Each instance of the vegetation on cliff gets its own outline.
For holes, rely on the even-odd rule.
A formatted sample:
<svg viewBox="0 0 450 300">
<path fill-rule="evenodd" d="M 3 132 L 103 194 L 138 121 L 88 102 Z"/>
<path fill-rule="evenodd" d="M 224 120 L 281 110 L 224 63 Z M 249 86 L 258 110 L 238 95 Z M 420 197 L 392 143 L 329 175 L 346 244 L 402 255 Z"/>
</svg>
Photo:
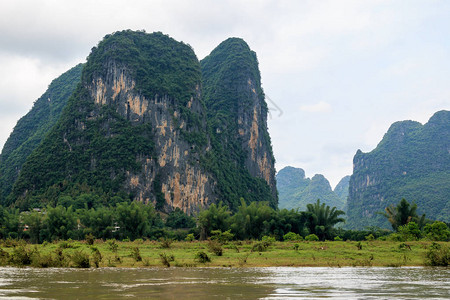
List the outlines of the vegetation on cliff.
<svg viewBox="0 0 450 300">
<path fill-rule="evenodd" d="M 348 192 L 348 180 L 342 179 L 333 192 L 328 181 L 323 175 L 317 174 L 310 179 L 305 177 L 304 169 L 287 166 L 279 171 L 276 176 L 277 180 L 277 187 L 279 194 L 279 207 L 289 209 L 298 209 L 302 210 L 306 209 L 308 203 L 312 203 L 319 199 L 324 203 L 332 207 L 334 206 L 338 209 L 342 210 L 345 205 Z"/>
<path fill-rule="evenodd" d="M 18 121 L 13 131 L 4 146 L 0 158 L 0 203 L 5 203 L 3 197 L 6 197 L 11 191 L 13 185 L 16 180 L 21 169 L 27 158 L 38 146 L 58 120 L 64 107 L 80 81 L 81 73 L 83 65 L 79 64 L 52 81 L 47 90 L 40 98 L 35 101 L 32 109 L 23 117 Z"/>
<path fill-rule="evenodd" d="M 230 38 L 223 42 L 201 61 L 202 73 L 203 96 L 207 109 L 208 126 L 212 149 L 203 159 L 203 164 L 217 177 L 219 198 L 233 209 L 237 210 L 241 196 L 248 203 L 255 201 L 267 201 L 274 209 L 278 202 L 275 186 L 269 186 L 265 179 L 251 175 L 247 162 L 251 148 L 244 146 L 245 142 L 239 131 L 239 124 L 245 118 L 253 119 L 253 109 L 261 105 L 261 118 L 257 121 L 258 131 L 264 131 L 263 136 L 259 138 L 265 147 L 264 151 L 271 162 L 268 167 L 270 176 L 274 177 L 274 160 L 270 138 L 268 134 L 266 121 L 267 115 L 267 107 L 261 87 L 260 76 L 256 55 L 242 39 Z M 252 87 L 256 88 L 252 95 Z"/>
<path fill-rule="evenodd" d="M 79 186 L 83 186 L 82 190 L 109 199 L 116 195 L 133 198 L 125 188 L 124 183 L 127 172 L 140 170 L 141 166 L 136 159 L 141 155 L 153 156 L 154 150 L 154 130 L 151 123 L 133 124 L 119 113 L 117 108 L 112 105 L 96 106 L 92 98 L 88 85 L 94 80 L 94 76 L 104 76 L 113 63 L 122 66 L 136 77 L 136 90 L 150 99 L 157 95 L 167 95 L 176 99 L 173 109 L 187 105 L 200 81 L 200 65 L 191 48 L 160 33 L 147 34 L 143 32 L 122 31 L 105 37 L 98 46 L 93 48 L 82 74 L 82 83 L 73 94 L 57 123 L 40 146 L 27 159 L 7 203 L 14 203 L 23 209 L 50 204 L 55 205 L 60 197 L 66 195 L 76 196 L 80 194 Z M 190 128 L 199 123 L 187 110 L 183 110 L 190 123 L 185 127 Z"/>
<path fill-rule="evenodd" d="M 267 201 L 273 208 L 278 205 L 274 176 L 274 160 L 267 128 L 267 108 L 261 88 L 259 71 L 255 53 L 241 39 L 230 39 L 224 42 L 200 63 L 189 45 L 178 42 L 160 32 L 151 34 L 126 30 L 107 35 L 91 52 L 81 73 L 82 65 L 77 67 L 77 80 L 71 74 L 70 83 L 61 83 L 66 101 L 59 104 L 57 112 L 50 111 L 52 123 L 37 113 L 39 106 L 32 110 L 28 127 L 46 123 L 44 127 L 35 131 L 45 132 L 35 144 L 24 151 L 19 144 L 7 143 L 1 163 L 3 169 L 10 152 L 16 151 L 21 159 L 20 172 L 12 165 L 8 167 L 15 172 L 15 179 L 2 169 L 2 176 L 10 184 L 0 203 L 7 206 L 12 205 L 24 210 L 57 206 L 61 204 L 77 206 L 79 201 L 91 201 L 108 205 L 123 201 L 137 200 L 154 203 L 157 210 L 169 212 L 183 200 L 183 209 L 191 213 L 220 199 L 236 212 L 242 197 L 248 203 L 255 201 Z M 244 141 L 239 132 L 244 129 L 258 148 L 248 149 L 249 142 Z M 257 120 L 247 128 L 238 127 L 239 119 Z M 20 122 L 9 139 L 14 142 L 20 133 Z M 193 201 L 193 194 L 202 198 Z M 166 159 L 173 160 L 169 167 Z M 81 74 L 81 82 L 75 89 Z M 254 154 L 250 161 L 250 150 Z M 199 189 L 205 190 L 200 196 Z"/>
<path fill-rule="evenodd" d="M 398 122 L 393 124 L 377 147 L 369 153 L 357 152 L 354 158 L 354 171 L 350 181 L 348 204 L 348 220 L 347 225 L 351 228 L 361 228 L 368 225 L 374 225 L 388 227 L 388 222 L 377 212 L 382 212 L 386 206 L 397 203 L 402 198 L 415 202 L 418 206 L 417 213 L 421 214 L 426 213 L 427 218 L 450 222 L 450 203 L 448 199 L 450 192 L 450 134 L 450 111 L 439 111 L 430 118 L 429 122 L 423 125 L 417 122 L 409 121 Z"/>
</svg>

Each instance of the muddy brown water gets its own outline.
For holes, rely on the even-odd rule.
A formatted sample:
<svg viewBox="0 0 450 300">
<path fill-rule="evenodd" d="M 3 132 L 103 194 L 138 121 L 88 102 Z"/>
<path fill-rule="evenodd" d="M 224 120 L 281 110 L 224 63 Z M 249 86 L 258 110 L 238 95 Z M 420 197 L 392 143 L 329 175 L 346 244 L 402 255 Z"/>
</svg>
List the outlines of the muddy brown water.
<svg viewBox="0 0 450 300">
<path fill-rule="evenodd" d="M 147 299 L 319 299 L 327 298 L 340 299 L 450 299 L 450 268 L 403 267 L 399 268 L 356 267 L 340 268 L 307 268 L 276 267 L 272 268 L 171 268 L 167 269 L 157 268 L 130 269 L 116 268 L 84 269 L 45 269 L 23 268 L 0 268 L 0 299 L 122 299 L 126 298 Z"/>
</svg>

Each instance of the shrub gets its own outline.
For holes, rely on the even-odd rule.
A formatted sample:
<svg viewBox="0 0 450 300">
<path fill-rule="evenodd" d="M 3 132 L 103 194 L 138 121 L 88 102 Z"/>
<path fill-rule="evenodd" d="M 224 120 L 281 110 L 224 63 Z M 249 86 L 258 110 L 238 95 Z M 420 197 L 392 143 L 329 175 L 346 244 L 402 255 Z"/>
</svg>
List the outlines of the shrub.
<svg viewBox="0 0 450 300">
<path fill-rule="evenodd" d="M 173 242 L 173 240 L 171 239 L 165 238 L 161 238 L 160 240 L 160 244 L 161 248 L 167 249 L 171 247 L 171 245 Z"/>
<path fill-rule="evenodd" d="M 264 235 L 261 239 L 261 241 L 267 243 L 268 245 L 269 246 L 276 242 L 276 241 L 275 237 L 265 235 L 265 237 Z"/>
<path fill-rule="evenodd" d="M 160 253 L 159 255 L 162 263 L 164 266 L 169 267 L 171 266 L 170 262 L 174 261 L 174 257 L 173 255 L 169 255 L 165 253 Z"/>
<path fill-rule="evenodd" d="M 373 241 L 375 238 L 373 234 L 372 233 L 368 235 L 366 237 L 365 235 L 365 240 L 368 241 Z"/>
<path fill-rule="evenodd" d="M 319 241 L 319 239 L 317 235 L 313 234 L 310 234 L 306 236 L 305 239 L 307 241 Z"/>
<path fill-rule="evenodd" d="M 196 253 L 195 257 L 195 261 L 200 262 L 198 263 L 202 263 L 211 262 L 211 260 L 209 256 L 207 255 L 208 254 L 202 251 L 200 251 Z"/>
<path fill-rule="evenodd" d="M 21 266 L 26 266 L 31 264 L 33 251 L 24 246 L 17 246 L 19 247 L 15 247 L 10 255 L 9 260 L 12 265 Z"/>
<path fill-rule="evenodd" d="M 10 257 L 9 253 L 0 248 L 0 266 L 7 265 L 10 259 Z"/>
<path fill-rule="evenodd" d="M 194 234 L 192 233 L 191 233 L 187 235 L 185 239 L 185 241 L 191 242 L 195 240 Z"/>
<path fill-rule="evenodd" d="M 95 237 L 90 233 L 88 234 L 86 234 L 85 237 L 86 243 L 89 245 L 93 245 L 95 241 Z"/>
<path fill-rule="evenodd" d="M 228 230 L 223 232 L 219 229 L 220 230 L 212 230 L 211 233 L 211 240 L 216 240 L 221 243 L 223 244 L 233 239 L 234 235 L 234 234 L 231 233 L 231 229 Z"/>
<path fill-rule="evenodd" d="M 426 257 L 425 262 L 427 265 L 434 266 L 449 266 L 450 264 L 450 251 L 449 247 L 443 246 L 437 243 L 433 242 L 430 246 L 426 254 Z"/>
<path fill-rule="evenodd" d="M 117 253 L 118 249 L 118 245 L 115 239 L 114 239 L 107 240 L 107 243 L 110 251 L 114 252 L 112 253 Z"/>
<path fill-rule="evenodd" d="M 336 236 L 335 238 L 334 236 L 334 241 L 342 241 L 343 239 L 338 236 Z"/>
<path fill-rule="evenodd" d="M 73 252 L 73 253 L 70 257 L 72 262 L 72 266 L 76 268 L 90 268 L 90 259 L 89 254 L 77 250 Z"/>
<path fill-rule="evenodd" d="M 100 252 L 97 247 L 91 247 L 93 261 L 96 268 L 98 268 L 100 263 L 102 260 L 102 256 Z"/>
<path fill-rule="evenodd" d="M 139 247 L 132 247 L 132 251 L 130 256 L 137 262 L 142 261 L 142 258 L 140 254 L 140 250 Z"/>
<path fill-rule="evenodd" d="M 445 223 L 444 223 L 440 221 L 436 221 L 430 224 L 426 224 L 423 230 L 426 235 L 426 238 L 433 241 L 449 241 L 450 237 L 450 231 Z"/>
<path fill-rule="evenodd" d="M 289 232 L 283 236 L 283 240 L 286 241 L 299 241 L 303 240 L 303 236 L 302 238 L 300 235 L 293 232 Z"/>
<path fill-rule="evenodd" d="M 216 255 L 218 256 L 222 256 L 223 254 L 223 249 L 220 243 L 216 240 L 209 240 L 208 243 L 208 249 Z"/>
<path fill-rule="evenodd" d="M 262 241 L 253 245 L 251 252 L 263 252 L 267 250 L 270 245 L 270 243 L 266 241 Z"/>
<path fill-rule="evenodd" d="M 363 247 L 361 242 L 359 241 L 356 245 L 356 246 L 358 250 L 362 250 L 362 246 Z"/>
</svg>

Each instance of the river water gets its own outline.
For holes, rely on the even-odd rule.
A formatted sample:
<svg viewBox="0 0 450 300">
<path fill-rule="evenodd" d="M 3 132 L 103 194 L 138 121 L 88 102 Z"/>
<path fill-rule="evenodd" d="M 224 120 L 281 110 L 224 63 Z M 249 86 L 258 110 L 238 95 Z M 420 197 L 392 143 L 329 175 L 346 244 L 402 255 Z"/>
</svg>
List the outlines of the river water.
<svg viewBox="0 0 450 300">
<path fill-rule="evenodd" d="M 384 268 L 371 267 L 319 268 L 301 268 L 281 267 L 279 268 L 162 268 L 133 269 L 111 268 L 89 269 L 44 269 L 22 268 L 0 268 L 0 299 L 122 299 L 127 298 L 150 299 L 319 299 L 325 298 L 342 299 L 450 299 L 450 268 L 424 268 L 420 267 Z"/>
</svg>

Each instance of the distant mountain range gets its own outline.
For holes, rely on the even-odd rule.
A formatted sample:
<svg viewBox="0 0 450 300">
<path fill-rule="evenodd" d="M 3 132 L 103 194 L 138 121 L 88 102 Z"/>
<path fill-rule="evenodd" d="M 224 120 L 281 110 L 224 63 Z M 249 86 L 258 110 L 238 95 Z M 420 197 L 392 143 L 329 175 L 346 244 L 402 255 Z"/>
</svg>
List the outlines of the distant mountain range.
<svg viewBox="0 0 450 300">
<path fill-rule="evenodd" d="M 331 207 L 335 207 L 339 209 L 344 209 L 348 193 L 348 189 L 350 176 L 344 177 L 339 183 L 333 191 L 328 180 L 323 175 L 319 174 L 314 175 L 311 179 L 305 177 L 305 171 L 302 169 L 289 166 L 279 171 L 276 176 L 277 182 L 277 187 L 279 195 L 279 208 L 296 209 L 305 210 L 307 204 L 316 202 L 319 199 Z"/>
</svg>

